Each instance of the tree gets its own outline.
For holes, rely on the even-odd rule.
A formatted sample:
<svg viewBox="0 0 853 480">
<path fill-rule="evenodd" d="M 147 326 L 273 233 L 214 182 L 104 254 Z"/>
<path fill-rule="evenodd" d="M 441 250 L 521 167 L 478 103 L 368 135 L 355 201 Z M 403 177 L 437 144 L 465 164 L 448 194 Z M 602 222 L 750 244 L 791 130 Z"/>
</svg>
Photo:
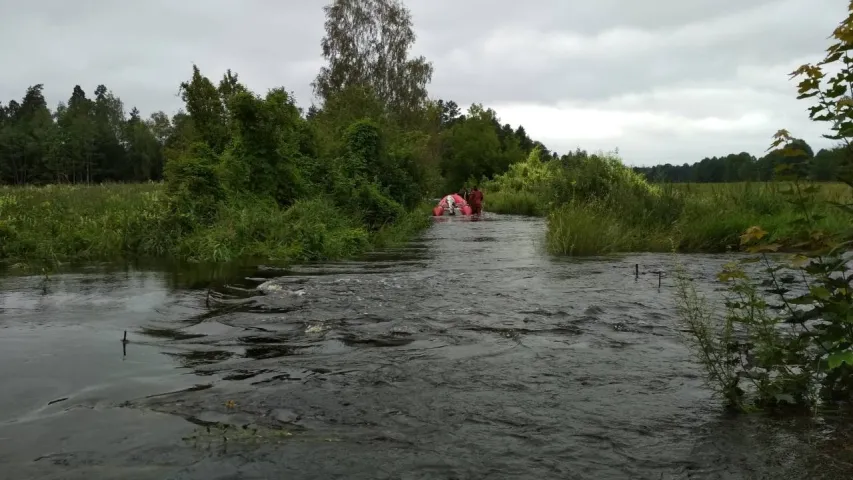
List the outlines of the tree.
<svg viewBox="0 0 853 480">
<path fill-rule="evenodd" d="M 132 169 L 128 168 L 125 145 L 122 143 L 125 126 L 125 115 L 123 102 L 103 85 L 97 85 L 95 92 L 95 97 L 93 109 L 93 117 L 95 136 L 95 146 L 94 171 L 88 173 L 88 181 L 119 181 Z"/>
<path fill-rule="evenodd" d="M 456 102 L 451 100 L 452 101 L 437 100 L 437 106 L 440 112 L 440 124 L 442 128 L 448 128 L 459 121 L 464 119 L 461 110 Z"/>
<path fill-rule="evenodd" d="M 221 153 L 225 148 L 228 138 L 225 107 L 222 101 L 223 92 L 229 94 L 236 88 L 227 81 L 221 89 L 217 89 L 207 77 L 202 76 L 198 67 L 193 64 L 193 74 L 190 81 L 182 83 L 180 87 L 181 97 L 186 105 L 187 111 L 192 118 L 195 130 L 203 141 L 209 145 L 215 153 Z"/>
<path fill-rule="evenodd" d="M 503 163 L 505 159 L 501 147 L 501 143 L 494 125 L 495 116 L 493 110 L 485 109 L 480 104 L 473 104 L 469 109 L 468 114 L 464 120 L 454 125 L 447 131 L 446 138 L 447 150 L 442 161 L 442 172 L 447 181 L 447 187 L 454 190 L 460 188 L 470 178 L 479 179 L 485 176 L 490 177 L 495 173 L 505 171 L 508 165 Z M 496 167 L 499 162 L 504 165 Z"/>
<path fill-rule="evenodd" d="M 49 154 L 50 143 L 54 141 L 55 127 L 52 116 L 43 95 L 43 84 L 38 84 L 28 88 L 26 93 L 20 105 L 15 104 L 12 111 L 13 126 L 7 130 L 4 140 L 9 170 L 13 179 L 14 183 L 21 184 L 44 181 L 46 172 L 45 160 Z"/>
<path fill-rule="evenodd" d="M 158 140 L 140 117 L 139 111 L 134 107 L 131 112 L 123 133 L 123 138 L 127 151 L 127 164 L 120 178 L 141 181 L 150 179 L 155 180 L 160 179 L 163 166 L 162 147 Z"/>
<path fill-rule="evenodd" d="M 409 58 L 409 52 L 415 40 L 411 17 L 407 8 L 398 0 L 335 0 L 332 4 L 324 7 L 326 35 L 322 38 L 322 52 L 329 65 L 323 67 L 312 84 L 315 94 L 324 104 L 335 94 L 353 86 L 368 87 L 384 102 L 389 110 L 403 118 L 422 109 L 427 99 L 427 86 L 432 79 L 433 67 L 424 57 Z"/>
<path fill-rule="evenodd" d="M 154 136 L 161 145 L 165 145 L 170 136 L 174 133 L 174 129 L 170 119 L 169 119 L 168 115 L 161 111 L 153 113 L 146 122 L 146 124 Z"/>
</svg>

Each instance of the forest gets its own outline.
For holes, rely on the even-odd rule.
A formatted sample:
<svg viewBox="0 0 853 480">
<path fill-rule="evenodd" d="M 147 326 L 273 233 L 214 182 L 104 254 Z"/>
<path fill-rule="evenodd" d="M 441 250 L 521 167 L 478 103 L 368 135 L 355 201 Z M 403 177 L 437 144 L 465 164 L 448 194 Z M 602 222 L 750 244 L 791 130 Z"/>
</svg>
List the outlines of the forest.
<svg viewBox="0 0 853 480">
<path fill-rule="evenodd" d="M 51 109 L 43 95 L 44 84 L 37 84 L 27 88 L 22 98 L 0 103 L 0 185 L 95 184 L 109 182 L 132 183 L 163 180 L 164 168 L 167 161 L 196 139 L 191 105 L 171 115 L 158 110 L 144 119 L 137 107 L 126 108 L 120 97 L 103 85 L 97 85 L 91 96 L 79 85 L 74 85 L 68 100 Z M 496 112 L 475 103 L 465 112 L 453 101 L 438 100 L 429 104 L 432 111 L 439 159 L 437 172 L 449 187 L 458 188 L 469 179 L 489 178 L 506 170 L 509 164 L 523 160 L 536 145 L 552 155 L 545 146 L 529 137 L 524 128 L 501 123 Z M 307 142 L 317 142 L 323 110 L 313 106 L 307 112 L 297 109 L 304 126 Z M 237 73 L 227 71 L 214 87 L 223 105 L 228 101 L 229 89 L 246 89 L 239 82 Z M 197 69 L 192 75 L 195 80 L 215 85 Z M 317 146 L 305 144 L 309 152 L 317 152 Z"/>
<path fill-rule="evenodd" d="M 776 178 L 776 166 L 784 164 L 800 164 L 804 178 L 819 182 L 828 182 L 837 180 L 848 160 L 847 147 L 842 143 L 832 148 L 821 149 L 816 153 L 804 139 L 794 139 L 791 143 L 800 150 L 794 157 L 786 157 L 778 151 L 772 151 L 759 158 L 746 152 L 734 153 L 721 157 L 706 158 L 692 164 L 673 165 L 667 164 L 648 167 L 634 167 L 634 171 L 643 175 L 651 182 L 692 183 L 714 183 L 772 181 Z"/>
<path fill-rule="evenodd" d="M 170 115 L 162 111 L 155 112 L 144 118 L 136 106 L 128 110 L 121 99 L 104 85 L 97 85 L 90 97 L 80 85 L 73 86 L 68 100 L 51 109 L 42 94 L 43 84 L 27 87 L 22 98 L 0 103 L 0 185 L 89 184 L 107 182 L 129 183 L 162 180 L 167 156 L 192 140 L 192 115 L 183 110 Z M 465 112 L 453 101 L 437 100 L 433 106 L 438 114 L 439 174 L 445 181 L 440 187 L 455 190 L 467 181 L 480 181 L 506 171 L 510 164 L 524 160 L 535 146 L 539 146 L 545 160 L 556 160 L 577 153 L 571 152 L 561 155 L 529 137 L 523 126 L 514 127 L 501 122 L 497 112 L 476 104 Z M 773 180 L 776 165 L 790 161 L 774 151 L 759 158 L 746 152 L 707 158 L 691 164 L 673 165 L 669 164 L 632 168 L 652 182 L 693 183 L 717 183 Z M 797 139 L 803 154 L 797 160 L 806 165 L 808 178 L 817 181 L 834 181 L 845 161 L 845 146 L 839 146 L 814 152 L 805 140 Z M 306 112 L 298 111 L 309 131 L 315 130 L 318 108 L 312 107 Z M 229 71 L 224 74 L 217 87 L 221 96 L 229 84 L 239 84 L 237 74 Z"/>
</svg>

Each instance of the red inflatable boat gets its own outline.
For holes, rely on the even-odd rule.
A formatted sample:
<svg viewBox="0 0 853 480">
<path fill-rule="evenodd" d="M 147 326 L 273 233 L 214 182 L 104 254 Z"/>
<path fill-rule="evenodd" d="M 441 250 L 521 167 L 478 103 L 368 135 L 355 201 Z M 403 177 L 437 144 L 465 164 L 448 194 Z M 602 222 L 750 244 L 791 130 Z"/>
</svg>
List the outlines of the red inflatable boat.
<svg viewBox="0 0 853 480">
<path fill-rule="evenodd" d="M 457 194 L 450 194 L 442 198 L 438 205 L 433 208 L 433 216 L 456 215 L 470 216 L 473 212 L 472 207 L 468 205 L 467 201 Z"/>
</svg>

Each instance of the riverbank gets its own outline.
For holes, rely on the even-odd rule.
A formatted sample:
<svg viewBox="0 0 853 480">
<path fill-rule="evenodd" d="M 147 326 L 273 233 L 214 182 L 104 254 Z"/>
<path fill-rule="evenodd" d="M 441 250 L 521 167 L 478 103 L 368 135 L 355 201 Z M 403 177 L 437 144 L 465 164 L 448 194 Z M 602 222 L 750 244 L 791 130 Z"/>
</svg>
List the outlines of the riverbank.
<svg viewBox="0 0 853 480">
<path fill-rule="evenodd" d="M 790 250 L 809 233 L 807 228 L 795 221 L 800 215 L 798 208 L 785 193 L 793 185 L 781 182 L 763 183 L 693 184 L 648 185 L 654 195 L 648 196 L 645 213 L 630 205 L 619 206 L 607 201 L 576 201 L 558 205 L 548 204 L 547 194 L 536 195 L 526 190 L 486 192 L 487 209 L 494 212 L 548 217 L 547 247 L 552 254 L 577 255 L 623 252 L 661 252 L 675 250 L 685 253 L 718 253 L 739 249 L 739 237 L 749 227 L 759 225 L 768 232 L 771 241 L 780 245 L 782 250 Z M 804 184 L 816 188 L 815 211 L 818 215 L 815 226 L 830 235 L 850 237 L 851 229 L 848 216 L 830 203 L 853 202 L 849 187 L 840 183 Z"/>
<path fill-rule="evenodd" d="M 288 208 L 279 208 L 272 200 L 248 199 L 237 204 L 227 203 L 220 206 L 215 221 L 209 226 L 185 234 L 171 222 L 165 188 L 161 183 L 80 186 L 58 185 L 42 187 L 0 187 L 0 261 L 11 264 L 53 264 L 65 262 L 114 261 L 165 258 L 194 262 L 226 262 L 246 258 L 281 261 L 300 261 L 345 258 L 379 247 L 406 241 L 429 225 L 428 205 L 423 205 L 405 214 L 394 223 L 372 231 L 343 212 L 330 200 L 320 197 L 298 201 Z"/>
</svg>

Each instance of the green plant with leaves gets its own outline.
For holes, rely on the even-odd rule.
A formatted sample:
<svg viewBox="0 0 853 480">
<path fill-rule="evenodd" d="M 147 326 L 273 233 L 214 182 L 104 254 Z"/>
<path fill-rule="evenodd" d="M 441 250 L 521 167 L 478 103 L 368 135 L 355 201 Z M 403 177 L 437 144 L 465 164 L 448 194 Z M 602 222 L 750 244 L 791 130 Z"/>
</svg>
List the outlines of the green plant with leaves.
<svg viewBox="0 0 853 480">
<path fill-rule="evenodd" d="M 783 262 L 776 255 L 784 246 L 768 240 L 768 232 L 759 226 L 751 226 L 741 237 L 741 244 L 756 256 L 726 265 L 718 279 L 728 284 L 727 314 L 721 325 L 705 314 L 696 314 L 695 303 L 689 296 L 690 288 L 682 281 L 679 286 L 681 317 L 691 335 L 695 349 L 715 389 L 725 397 L 729 406 L 740 411 L 788 406 L 816 408 L 820 404 L 853 401 L 853 267 L 849 253 L 851 242 L 849 232 L 827 232 L 820 224 L 824 217 L 819 211 L 818 187 L 801 183 L 808 169 L 801 161 L 804 157 L 802 149 L 785 129 L 775 134 L 771 149 L 787 160 L 777 164 L 777 178 L 790 182 L 782 192 L 799 213 L 791 222 L 801 234 L 791 246 L 799 252 Z M 849 144 L 853 131 L 853 58 L 848 53 L 853 47 L 853 4 L 851 0 L 850 14 L 833 33 L 834 41 L 823 61 L 815 65 L 804 65 L 793 72 L 792 77 L 803 77 L 798 87 L 799 99 L 816 98 L 818 103 L 809 109 L 812 120 L 830 123 L 831 133 L 824 136 Z M 849 217 L 848 225 L 853 225 L 853 207 L 835 201 L 833 205 Z M 748 271 L 747 265 L 757 263 L 762 267 L 758 272 Z M 853 188 L 851 177 L 838 179 Z M 824 72 L 835 68 L 840 72 L 828 77 Z"/>
</svg>

